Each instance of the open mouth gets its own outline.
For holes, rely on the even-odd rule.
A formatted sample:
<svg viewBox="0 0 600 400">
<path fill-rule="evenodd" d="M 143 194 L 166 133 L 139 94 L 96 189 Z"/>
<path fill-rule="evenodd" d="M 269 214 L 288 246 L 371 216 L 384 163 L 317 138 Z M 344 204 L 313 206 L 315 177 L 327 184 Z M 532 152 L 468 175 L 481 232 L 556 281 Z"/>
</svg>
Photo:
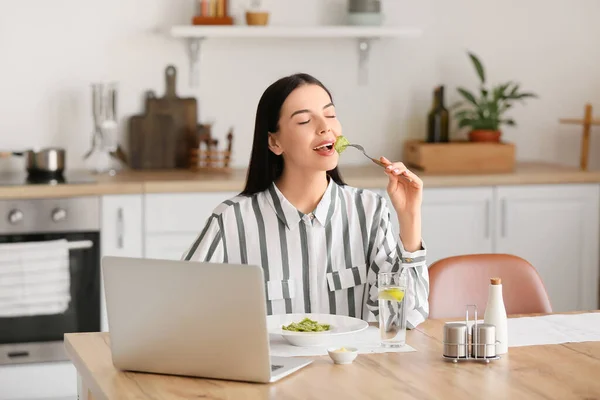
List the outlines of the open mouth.
<svg viewBox="0 0 600 400">
<path fill-rule="evenodd" d="M 313 150 L 317 151 L 326 150 L 328 151 L 332 149 L 333 148 L 333 144 L 326 144 L 313 148 Z"/>
</svg>

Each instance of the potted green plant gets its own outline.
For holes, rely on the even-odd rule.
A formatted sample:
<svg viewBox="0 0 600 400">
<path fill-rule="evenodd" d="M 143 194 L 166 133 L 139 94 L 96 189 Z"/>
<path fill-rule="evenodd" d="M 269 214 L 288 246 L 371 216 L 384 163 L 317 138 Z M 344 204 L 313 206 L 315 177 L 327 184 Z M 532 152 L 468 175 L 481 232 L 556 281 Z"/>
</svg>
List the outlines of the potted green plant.
<svg viewBox="0 0 600 400">
<path fill-rule="evenodd" d="M 537 98 L 536 94 L 528 92 L 521 92 L 519 84 L 511 81 L 491 87 L 486 87 L 486 77 L 483 65 L 477 56 L 471 52 L 467 52 L 480 80 L 479 92 L 477 96 L 461 86 L 457 90 L 464 100 L 454 105 L 453 108 L 460 108 L 455 114 L 459 128 L 470 127 L 469 141 L 499 142 L 502 134 L 500 129 L 501 125 L 513 126 L 517 125 L 513 119 L 506 117 L 505 113 L 513 106 L 516 101 L 522 101 L 527 98 Z"/>
</svg>

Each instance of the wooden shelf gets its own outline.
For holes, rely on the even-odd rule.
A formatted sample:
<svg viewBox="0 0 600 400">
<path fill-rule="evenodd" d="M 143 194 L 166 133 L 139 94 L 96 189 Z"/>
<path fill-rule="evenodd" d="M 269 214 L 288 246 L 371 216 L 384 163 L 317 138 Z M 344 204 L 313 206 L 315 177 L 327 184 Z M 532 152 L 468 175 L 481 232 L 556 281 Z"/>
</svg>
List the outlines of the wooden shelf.
<svg viewBox="0 0 600 400">
<path fill-rule="evenodd" d="M 408 27 L 378 26 L 276 26 L 270 25 L 266 26 L 228 25 L 218 26 L 196 25 L 181 25 L 170 28 L 170 37 L 185 40 L 188 48 L 190 64 L 190 86 L 194 87 L 198 85 L 201 42 L 208 39 L 230 38 L 235 39 L 292 39 L 296 40 L 324 38 L 335 39 L 351 39 L 356 40 L 359 53 L 359 83 L 363 84 L 367 83 L 367 63 L 372 41 L 377 39 L 412 38 L 420 37 L 423 33 L 421 29 Z"/>
</svg>

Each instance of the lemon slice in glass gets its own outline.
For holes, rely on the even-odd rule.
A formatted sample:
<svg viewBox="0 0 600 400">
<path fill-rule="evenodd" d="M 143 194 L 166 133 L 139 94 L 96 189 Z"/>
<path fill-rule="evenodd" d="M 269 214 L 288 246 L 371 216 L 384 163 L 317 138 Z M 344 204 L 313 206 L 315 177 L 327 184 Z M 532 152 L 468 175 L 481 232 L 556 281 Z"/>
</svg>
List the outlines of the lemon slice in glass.
<svg viewBox="0 0 600 400">
<path fill-rule="evenodd" d="M 379 299 L 386 300 L 394 301 L 398 301 L 399 302 L 403 300 L 404 296 L 404 290 L 399 288 L 390 288 L 382 290 L 379 293 Z"/>
</svg>

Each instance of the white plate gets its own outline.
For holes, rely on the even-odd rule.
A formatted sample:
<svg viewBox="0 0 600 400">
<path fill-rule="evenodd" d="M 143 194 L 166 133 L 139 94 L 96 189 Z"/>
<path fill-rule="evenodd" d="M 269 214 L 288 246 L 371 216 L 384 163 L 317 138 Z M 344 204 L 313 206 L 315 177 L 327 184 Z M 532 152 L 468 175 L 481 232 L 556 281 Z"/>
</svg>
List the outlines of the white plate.
<svg viewBox="0 0 600 400">
<path fill-rule="evenodd" d="M 267 316 L 267 327 L 270 334 L 282 335 L 290 344 L 297 346 L 324 346 L 329 344 L 333 338 L 343 335 L 347 335 L 359 332 L 368 328 L 368 323 L 360 319 L 340 315 L 322 314 L 316 314 L 288 314 Z M 330 330 L 321 332 L 296 332 L 283 330 L 281 326 L 286 326 L 293 322 L 299 322 L 307 317 L 322 324 L 330 324 Z"/>
</svg>

